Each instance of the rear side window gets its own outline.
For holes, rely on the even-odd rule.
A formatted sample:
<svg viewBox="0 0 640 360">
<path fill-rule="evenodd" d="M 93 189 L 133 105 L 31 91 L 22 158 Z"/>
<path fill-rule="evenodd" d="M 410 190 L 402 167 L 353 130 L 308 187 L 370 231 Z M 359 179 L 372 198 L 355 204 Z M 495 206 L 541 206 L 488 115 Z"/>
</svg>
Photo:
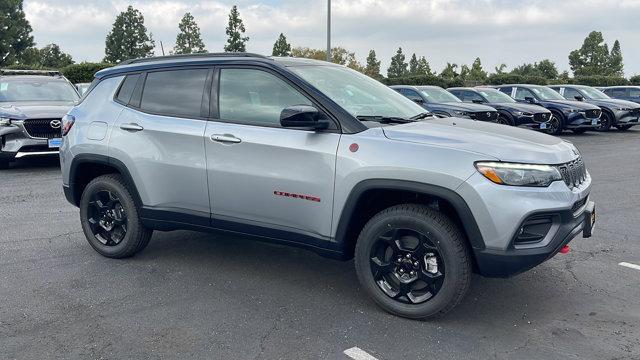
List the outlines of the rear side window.
<svg viewBox="0 0 640 360">
<path fill-rule="evenodd" d="M 201 110 L 208 69 L 187 69 L 181 70 L 160 71 L 148 73 L 143 90 L 140 108 L 142 110 L 161 115 L 185 117 L 201 117 Z"/>
<path fill-rule="evenodd" d="M 128 104 L 130 100 L 134 90 L 136 84 L 141 74 L 133 74 L 131 75 L 127 75 L 121 85 L 116 98 L 118 101 L 124 104 Z"/>
</svg>

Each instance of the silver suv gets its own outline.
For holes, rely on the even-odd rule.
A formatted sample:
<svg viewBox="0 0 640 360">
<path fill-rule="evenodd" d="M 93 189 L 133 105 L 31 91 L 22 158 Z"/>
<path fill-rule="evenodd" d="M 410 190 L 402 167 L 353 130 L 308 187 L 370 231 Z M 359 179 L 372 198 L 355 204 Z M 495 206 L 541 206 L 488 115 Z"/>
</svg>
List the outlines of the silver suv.
<svg viewBox="0 0 640 360">
<path fill-rule="evenodd" d="M 553 256 L 578 234 L 589 238 L 595 220 L 594 203 L 588 200 L 592 181 L 577 148 L 569 142 L 537 132 L 467 119 L 431 117 L 417 104 L 371 78 L 342 66 L 307 59 L 271 58 L 248 54 L 209 54 L 135 60 L 98 72 L 86 97 L 63 118 L 64 135 L 61 150 L 64 192 L 69 202 L 80 207 L 81 225 L 90 245 L 103 256 L 121 258 L 133 255 L 147 246 L 153 230 L 167 231 L 179 229 L 228 232 L 310 249 L 324 255 L 342 259 L 355 258 L 356 271 L 363 289 L 386 311 L 410 318 L 428 318 L 448 312 L 462 300 L 474 271 L 486 276 L 505 277 L 528 270 Z"/>
<path fill-rule="evenodd" d="M 8 167 L 9 163 L 17 158 L 45 155 L 57 155 L 61 140 L 61 120 L 79 98 L 78 94 L 74 86 L 57 71 L 7 70 L 0 70 L 0 169 Z"/>
</svg>

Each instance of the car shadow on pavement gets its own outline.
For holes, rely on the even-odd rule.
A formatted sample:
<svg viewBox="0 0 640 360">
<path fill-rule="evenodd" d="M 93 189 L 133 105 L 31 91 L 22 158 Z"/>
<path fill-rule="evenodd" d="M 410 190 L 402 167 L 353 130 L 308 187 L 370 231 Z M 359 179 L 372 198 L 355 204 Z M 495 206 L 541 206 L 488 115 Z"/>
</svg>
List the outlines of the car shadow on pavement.
<svg viewBox="0 0 640 360">
<path fill-rule="evenodd" d="M 27 169 L 47 168 L 45 169 L 60 168 L 60 161 L 58 156 L 42 156 L 38 157 L 25 158 L 17 159 L 8 166 L 10 166 L 8 170 Z M 7 171 L 6 169 L 2 171 Z"/>
</svg>

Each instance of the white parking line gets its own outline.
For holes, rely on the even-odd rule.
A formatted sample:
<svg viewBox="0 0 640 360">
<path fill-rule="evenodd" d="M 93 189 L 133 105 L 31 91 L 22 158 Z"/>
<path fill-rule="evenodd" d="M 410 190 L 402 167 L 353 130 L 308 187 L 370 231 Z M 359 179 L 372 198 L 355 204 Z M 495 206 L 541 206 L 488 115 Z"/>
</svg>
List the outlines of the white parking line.
<svg viewBox="0 0 640 360">
<path fill-rule="evenodd" d="M 618 265 L 634 269 L 639 270 L 640 270 L 640 265 L 637 265 L 625 262 L 620 262 Z"/>
<path fill-rule="evenodd" d="M 351 348 L 343 351 L 344 354 L 355 360 L 379 360 L 358 347 L 353 347 Z"/>
</svg>

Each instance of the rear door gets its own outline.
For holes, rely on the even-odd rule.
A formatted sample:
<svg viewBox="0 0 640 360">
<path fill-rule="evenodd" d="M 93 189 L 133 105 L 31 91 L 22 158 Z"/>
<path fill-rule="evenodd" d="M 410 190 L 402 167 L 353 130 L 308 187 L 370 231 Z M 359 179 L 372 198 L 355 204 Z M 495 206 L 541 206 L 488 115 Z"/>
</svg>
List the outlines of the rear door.
<svg viewBox="0 0 640 360">
<path fill-rule="evenodd" d="M 169 220 L 181 221 L 180 216 L 188 217 L 187 223 L 194 220 L 203 225 L 209 225 L 209 206 L 204 143 L 202 139 L 206 127 L 209 108 L 209 92 L 204 89 L 210 85 L 212 70 L 208 68 L 184 68 L 149 72 L 142 74 L 130 99 L 121 113 L 113 130 L 110 141 L 110 156 L 124 163 L 134 180 L 148 216 L 152 211 L 157 215 L 169 216 Z M 122 86 L 128 86 L 125 81 Z"/>
<path fill-rule="evenodd" d="M 279 115 L 285 107 L 304 104 L 318 106 L 292 83 L 276 73 L 266 69 L 247 67 L 220 67 L 214 75 L 214 92 L 212 104 L 213 119 L 207 124 L 205 141 L 213 226 L 220 228 L 281 238 L 286 233 L 306 234 L 315 237 L 330 237 L 331 228 L 336 155 L 340 135 L 334 123 L 333 130 L 318 132 L 280 127 Z"/>
</svg>

